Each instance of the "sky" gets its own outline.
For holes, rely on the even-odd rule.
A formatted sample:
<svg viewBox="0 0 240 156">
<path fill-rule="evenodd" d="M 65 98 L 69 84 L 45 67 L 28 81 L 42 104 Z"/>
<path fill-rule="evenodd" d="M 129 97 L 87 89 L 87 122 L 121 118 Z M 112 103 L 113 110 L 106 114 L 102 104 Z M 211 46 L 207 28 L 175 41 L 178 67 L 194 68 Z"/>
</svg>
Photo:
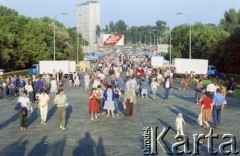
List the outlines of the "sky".
<svg viewBox="0 0 240 156">
<path fill-rule="evenodd" d="M 197 22 L 200 22 L 204 24 L 211 23 L 215 24 L 219 24 L 220 20 L 224 17 L 224 12 L 229 10 L 230 8 L 234 8 L 238 11 L 240 8 L 240 0 L 97 0 L 100 4 L 101 20 L 101 27 L 104 28 L 111 21 L 115 21 L 122 20 L 129 26 L 154 25 L 157 20 L 161 20 L 166 21 L 168 26 L 172 28 L 179 25 L 189 23 L 193 24 Z M 19 14 L 36 18 L 47 16 L 53 18 L 58 14 L 65 12 L 69 13 L 67 15 L 58 16 L 57 19 L 67 27 L 72 27 L 76 26 L 76 5 L 86 2 L 85 0 L 0 0 L 0 5 L 3 5 L 12 9 L 15 9 Z M 187 16 L 179 15 L 175 15 L 179 12 L 184 13 L 190 17 L 190 22 Z"/>
</svg>

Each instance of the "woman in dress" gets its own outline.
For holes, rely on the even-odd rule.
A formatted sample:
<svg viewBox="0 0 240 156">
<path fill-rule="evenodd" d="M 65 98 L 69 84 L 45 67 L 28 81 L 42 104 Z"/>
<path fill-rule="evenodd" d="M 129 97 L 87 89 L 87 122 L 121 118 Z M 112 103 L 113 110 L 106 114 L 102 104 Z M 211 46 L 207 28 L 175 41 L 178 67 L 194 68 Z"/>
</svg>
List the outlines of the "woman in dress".
<svg viewBox="0 0 240 156">
<path fill-rule="evenodd" d="M 38 107 L 40 110 L 41 120 L 41 124 L 46 124 L 47 115 L 48 113 L 48 109 L 49 97 L 46 92 L 48 91 L 45 89 L 44 88 L 40 96 L 39 97 L 39 102 Z"/>
<path fill-rule="evenodd" d="M 205 124 L 204 127 L 204 128 L 208 128 L 206 129 L 210 128 L 210 126 L 208 122 L 212 120 L 212 116 L 213 102 L 211 98 L 210 99 L 210 95 L 209 92 L 205 92 L 205 97 L 201 100 L 200 101 L 202 105 L 201 107 L 202 119 L 203 123 Z"/>
<path fill-rule="evenodd" d="M 89 99 L 89 112 L 91 115 L 91 120 L 93 120 L 94 115 L 97 120 L 97 114 L 100 110 L 99 109 L 98 98 L 96 90 L 96 88 L 94 88 L 93 88 L 91 93 L 90 91 L 89 97 L 90 101 Z"/>
<path fill-rule="evenodd" d="M 89 72 L 87 72 L 84 77 L 85 87 L 86 91 L 89 90 L 90 77 L 88 73 Z"/>
<path fill-rule="evenodd" d="M 107 109 L 107 116 L 108 118 L 111 110 L 112 117 L 116 117 L 114 115 L 114 113 L 113 111 L 115 110 L 114 103 L 115 94 L 111 86 L 108 86 L 104 93 L 105 102 L 104 109 Z"/>
<path fill-rule="evenodd" d="M 80 85 L 80 79 L 79 74 L 76 74 L 75 76 L 74 83 L 74 87 L 79 87 Z"/>
<path fill-rule="evenodd" d="M 54 77 L 53 77 L 51 81 L 51 90 L 50 90 L 52 94 L 52 95 L 56 95 L 58 91 L 57 82 Z"/>
<path fill-rule="evenodd" d="M 158 82 L 156 78 L 152 83 L 151 86 L 152 92 L 153 94 L 152 99 L 154 100 L 156 98 L 156 94 L 159 83 Z"/>
</svg>

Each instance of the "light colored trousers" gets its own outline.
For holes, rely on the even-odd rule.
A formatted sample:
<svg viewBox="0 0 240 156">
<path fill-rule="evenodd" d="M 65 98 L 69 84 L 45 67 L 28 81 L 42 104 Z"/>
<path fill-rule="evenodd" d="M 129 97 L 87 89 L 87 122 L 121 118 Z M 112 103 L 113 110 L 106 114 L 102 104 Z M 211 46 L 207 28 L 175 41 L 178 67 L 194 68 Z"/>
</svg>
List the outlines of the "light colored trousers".
<svg viewBox="0 0 240 156">
<path fill-rule="evenodd" d="M 88 90 L 89 90 L 89 85 L 90 81 L 85 81 L 85 89 Z"/>
<path fill-rule="evenodd" d="M 177 134 L 177 135 L 181 134 L 179 135 L 184 135 L 183 130 L 183 125 L 178 125 L 176 126 Z"/>
<path fill-rule="evenodd" d="M 48 110 L 48 106 L 44 106 L 46 107 L 40 107 L 41 120 L 45 122 L 46 122 Z"/>
<path fill-rule="evenodd" d="M 59 121 L 59 125 L 63 125 L 61 126 L 65 127 L 66 121 L 65 117 L 66 119 L 66 106 L 62 106 L 64 107 L 57 107 L 57 113 Z"/>
</svg>

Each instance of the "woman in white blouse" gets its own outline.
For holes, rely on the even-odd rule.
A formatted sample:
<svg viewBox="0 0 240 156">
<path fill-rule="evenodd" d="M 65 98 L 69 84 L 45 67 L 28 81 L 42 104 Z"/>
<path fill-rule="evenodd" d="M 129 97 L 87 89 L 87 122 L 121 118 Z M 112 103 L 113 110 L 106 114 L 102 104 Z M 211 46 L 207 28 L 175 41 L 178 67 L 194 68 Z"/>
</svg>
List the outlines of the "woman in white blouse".
<svg viewBox="0 0 240 156">
<path fill-rule="evenodd" d="M 20 126 L 21 126 L 20 130 L 22 131 L 26 131 L 27 129 L 27 121 L 28 113 L 27 109 L 29 104 L 30 104 L 30 101 L 28 97 L 27 96 L 27 91 L 23 91 L 22 94 L 22 95 L 18 100 L 19 103 L 21 103 L 21 111 L 19 111 L 20 121 Z"/>
<path fill-rule="evenodd" d="M 41 120 L 41 124 L 46 124 L 46 122 L 48 111 L 48 107 L 49 97 L 46 92 L 46 89 L 43 89 L 43 91 L 39 97 L 39 103 L 38 107 L 40 108 Z"/>
</svg>

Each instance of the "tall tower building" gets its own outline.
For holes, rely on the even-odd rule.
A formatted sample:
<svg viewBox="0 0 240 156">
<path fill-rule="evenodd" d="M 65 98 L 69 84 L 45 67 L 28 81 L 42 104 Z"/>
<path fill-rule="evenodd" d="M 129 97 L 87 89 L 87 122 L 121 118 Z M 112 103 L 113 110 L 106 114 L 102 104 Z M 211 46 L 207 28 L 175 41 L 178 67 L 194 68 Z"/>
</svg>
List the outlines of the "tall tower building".
<svg viewBox="0 0 240 156">
<path fill-rule="evenodd" d="M 100 6 L 98 2 L 96 1 L 87 1 L 87 2 L 77 5 L 77 32 L 82 34 L 84 40 L 85 39 L 90 44 L 95 44 L 96 42 L 96 29 L 98 24 L 100 27 Z"/>
</svg>

